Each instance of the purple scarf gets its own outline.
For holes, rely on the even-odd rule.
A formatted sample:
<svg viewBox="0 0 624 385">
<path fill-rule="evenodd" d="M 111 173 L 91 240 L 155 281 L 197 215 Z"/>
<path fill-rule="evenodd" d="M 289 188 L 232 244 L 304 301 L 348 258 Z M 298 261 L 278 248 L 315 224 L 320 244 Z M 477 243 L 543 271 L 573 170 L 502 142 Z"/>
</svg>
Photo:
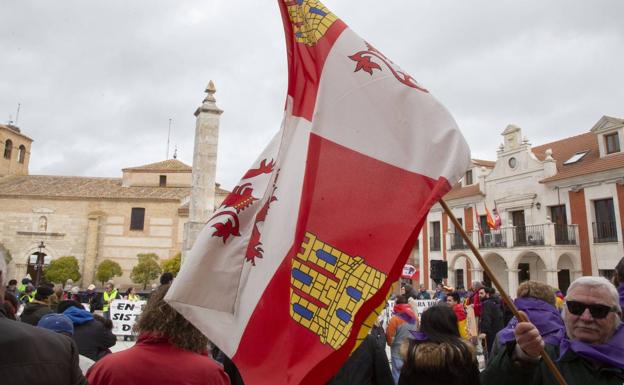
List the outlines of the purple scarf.
<svg viewBox="0 0 624 385">
<path fill-rule="evenodd" d="M 567 337 L 563 339 L 560 348 L 560 359 L 564 356 L 567 351 L 571 350 L 581 357 L 597 361 L 603 364 L 621 369 L 624 369 L 624 325 L 620 325 L 611 339 L 603 344 L 590 344 L 575 340 L 570 341 Z"/>
<path fill-rule="evenodd" d="M 413 339 L 420 342 L 428 340 L 428 335 L 427 337 L 426 333 L 419 331 L 410 331 L 411 334 Z"/>
<path fill-rule="evenodd" d="M 621 308 L 624 310 L 624 283 L 620 284 L 618 289 L 619 293 L 620 303 Z"/>
<path fill-rule="evenodd" d="M 528 316 L 530 320 L 537 328 L 545 343 L 557 346 L 565 336 L 565 326 L 560 314 L 555 307 L 544 301 L 535 298 L 528 297 L 524 298 L 517 298 L 514 302 L 517 308 L 525 312 Z M 508 325 L 497 334 L 498 340 L 502 345 L 515 340 L 514 330 L 518 322 L 514 316 L 509 322 Z"/>
</svg>

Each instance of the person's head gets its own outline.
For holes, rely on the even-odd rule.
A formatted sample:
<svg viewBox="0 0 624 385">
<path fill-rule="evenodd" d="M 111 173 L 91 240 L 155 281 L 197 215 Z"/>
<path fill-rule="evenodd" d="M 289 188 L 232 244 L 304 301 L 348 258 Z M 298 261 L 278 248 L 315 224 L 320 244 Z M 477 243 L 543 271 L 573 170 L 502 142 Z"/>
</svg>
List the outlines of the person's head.
<svg viewBox="0 0 624 385">
<path fill-rule="evenodd" d="M 407 296 L 403 295 L 399 295 L 396 299 L 396 304 L 406 304 L 408 303 L 408 299 Z"/>
<path fill-rule="evenodd" d="M 414 290 L 412 286 L 408 284 L 404 285 L 403 287 L 405 291 L 406 292 L 404 293 L 408 295 L 413 292 L 413 290 Z"/>
<path fill-rule="evenodd" d="M 457 326 L 457 317 L 454 311 L 449 306 L 441 305 L 436 305 L 431 307 L 430 307 L 423 312 L 420 325 L 420 331 L 425 333 L 432 342 L 439 342 L 446 341 L 454 337 L 460 338 L 459 330 Z"/>
<path fill-rule="evenodd" d="M 472 290 L 474 291 L 478 291 L 481 287 L 485 286 L 479 281 L 473 281 L 472 284 Z"/>
<path fill-rule="evenodd" d="M 71 307 L 75 307 L 82 310 L 85 310 L 82 304 L 79 302 L 75 300 L 63 300 L 58 303 L 57 308 L 57 312 L 60 313 L 64 313 L 65 310 Z"/>
<path fill-rule="evenodd" d="M 487 292 L 484 287 L 482 287 L 478 289 L 478 293 L 479 299 L 483 300 L 483 299 L 487 298 L 488 295 Z"/>
<path fill-rule="evenodd" d="M 548 285 L 543 283 L 532 281 L 525 281 L 519 285 L 516 293 L 518 298 L 535 298 L 543 301 L 552 305 L 552 306 L 556 306 L 556 301 L 555 294 L 552 288 Z"/>
<path fill-rule="evenodd" d="M 17 281 L 14 279 L 13 279 L 9 281 L 8 286 L 8 287 L 10 290 L 14 290 L 15 289 L 17 285 Z"/>
<path fill-rule="evenodd" d="M 140 333 L 147 332 L 157 333 L 167 336 L 172 344 L 180 348 L 198 353 L 203 353 L 207 350 L 208 339 L 196 328 L 180 314 L 163 300 L 170 286 L 171 285 L 163 285 L 151 294 L 151 295 L 144 310 L 135 326 L 135 330 Z"/>
<path fill-rule="evenodd" d="M 460 302 L 460 298 L 458 293 L 456 292 L 451 292 L 453 293 L 449 293 L 446 298 L 446 303 L 451 306 L 453 306 L 459 303 Z"/>
<path fill-rule="evenodd" d="M 623 256 L 615 267 L 614 283 L 616 286 L 623 285 L 624 283 L 624 258 Z"/>
<path fill-rule="evenodd" d="M 49 302 L 49 298 L 54 294 L 54 290 L 47 285 L 39 285 L 41 286 L 37 287 L 36 292 L 34 299 L 38 301 L 45 302 Z"/>
<path fill-rule="evenodd" d="M 404 295 L 406 294 L 406 290 L 405 286 L 401 286 L 400 289 L 400 295 Z"/>
<path fill-rule="evenodd" d="M 52 313 L 43 316 L 38 322 L 37 326 L 46 329 L 51 330 L 57 333 L 63 334 L 67 336 L 72 336 L 74 332 L 73 324 L 71 320 L 66 316 L 62 314 Z"/>
<path fill-rule="evenodd" d="M 170 272 L 165 272 L 161 275 L 160 280 L 160 284 L 163 285 L 169 284 L 173 281 L 174 277 L 172 273 Z"/>
<path fill-rule="evenodd" d="M 425 285 L 424 284 L 420 284 L 419 286 L 419 290 L 422 292 L 426 291 Z"/>
<path fill-rule="evenodd" d="M 586 276 L 577 279 L 569 286 L 562 315 L 569 338 L 592 344 L 599 344 L 604 343 L 610 339 L 621 322 L 622 311 L 619 304 L 619 295 L 615 287 L 604 277 Z"/>
<path fill-rule="evenodd" d="M 93 292 L 96 288 L 97 287 L 93 284 L 91 284 L 87 287 L 87 291 L 89 292 Z"/>
<path fill-rule="evenodd" d="M 133 286 L 130 286 L 127 291 L 126 295 L 128 295 L 135 294 L 135 290 Z"/>
<path fill-rule="evenodd" d="M 114 288 L 114 286 L 113 282 L 110 282 L 110 281 L 106 283 L 105 287 L 105 291 L 110 293 Z"/>
<path fill-rule="evenodd" d="M 443 289 L 443 285 L 440 283 L 439 282 L 436 286 L 436 290 L 438 291 L 442 291 Z"/>
</svg>

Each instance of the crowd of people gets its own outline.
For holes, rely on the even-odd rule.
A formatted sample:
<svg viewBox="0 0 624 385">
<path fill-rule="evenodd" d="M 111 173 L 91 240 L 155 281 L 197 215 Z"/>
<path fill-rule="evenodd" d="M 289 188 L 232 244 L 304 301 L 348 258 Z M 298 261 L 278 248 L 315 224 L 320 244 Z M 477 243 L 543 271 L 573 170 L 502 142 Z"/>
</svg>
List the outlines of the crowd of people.
<svg viewBox="0 0 624 385">
<path fill-rule="evenodd" d="M 613 282 L 601 277 L 580 277 L 570 284 L 565 296 L 558 290 L 542 283 L 527 280 L 518 286 L 514 302 L 516 308 L 524 314 L 519 321 L 502 302 L 496 291 L 480 282 L 474 282 L 468 290 L 456 289 L 439 284 L 433 293 L 421 285 L 418 290 L 406 284 L 391 303 L 391 317 L 385 320 L 381 318 L 328 384 L 427 385 L 431 384 L 470 385 L 518 384 L 539 385 L 558 384 L 542 356 L 549 355 L 569 385 L 584 384 L 622 384 L 624 380 L 624 327 L 622 323 L 622 307 L 624 303 L 624 257 L 616 267 Z M 0 376 L 3 384 L 154 384 L 167 383 L 236 385 L 244 383 L 234 364 L 198 330 L 163 300 L 174 276 L 168 273 L 161 277 L 161 285 L 153 291 L 134 329 L 136 343 L 128 349 L 112 354 L 110 348 L 117 343 L 110 317 L 111 301 L 122 297 L 131 301 L 141 299 L 132 288 L 122 296 L 110 281 L 100 294 L 92 286 L 84 294 L 68 285 L 60 290 L 44 284 L 35 288 L 29 280 L 5 282 L 6 264 L 0 257 Z"/>
</svg>

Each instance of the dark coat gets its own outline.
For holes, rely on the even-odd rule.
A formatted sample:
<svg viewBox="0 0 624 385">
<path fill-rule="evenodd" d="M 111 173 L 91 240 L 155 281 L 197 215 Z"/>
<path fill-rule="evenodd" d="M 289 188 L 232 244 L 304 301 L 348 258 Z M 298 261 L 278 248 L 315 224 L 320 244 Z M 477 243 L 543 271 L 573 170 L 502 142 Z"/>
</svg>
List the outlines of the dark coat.
<svg viewBox="0 0 624 385">
<path fill-rule="evenodd" d="M 73 338 L 78 347 L 80 354 L 89 358 L 95 361 L 97 361 L 106 355 L 110 353 L 109 348 L 116 344 L 116 336 L 99 321 L 95 319 L 83 324 L 74 324 L 74 333 Z"/>
<path fill-rule="evenodd" d="M 29 302 L 25 307 L 20 317 L 21 321 L 31 325 L 36 326 L 41 318 L 45 315 L 53 312 L 50 306 L 36 302 Z"/>
<path fill-rule="evenodd" d="M 381 328 L 373 328 L 371 332 L 351 355 L 338 372 L 326 385 L 394 385 L 393 379 L 390 371 L 388 358 L 385 351 L 385 337 Z"/>
<path fill-rule="evenodd" d="M 479 326 L 480 332 L 486 334 L 488 351 L 492 351 L 492 346 L 498 332 L 505 327 L 501 302 L 497 296 L 484 299 L 481 303 L 481 316 L 479 320 Z"/>
<path fill-rule="evenodd" d="M 83 376 L 79 366 L 78 349 L 70 338 L 50 331 L 6 318 L 4 308 L 0 307 L 0 382 L 4 385 L 36 385 L 40 384 L 51 385 L 77 385 L 88 384 Z"/>
<path fill-rule="evenodd" d="M 496 385 L 500 384 L 511 385 L 559 385 L 543 360 L 534 365 L 514 362 L 512 353 L 515 347 L 515 342 L 510 342 L 493 357 L 481 375 L 483 385 Z M 555 362 L 568 385 L 621 385 L 624 381 L 624 370 L 589 361 L 579 356 L 571 350 L 567 351 L 565 355 L 559 359 L 559 346 L 546 344 L 545 350 Z"/>
<path fill-rule="evenodd" d="M 452 348 L 449 344 L 440 344 L 427 341 L 419 342 L 421 341 L 409 340 L 409 347 L 410 351 L 420 345 L 425 345 L 418 350 L 413 363 L 405 362 L 400 375 L 398 385 L 480 385 L 478 362 L 474 353 L 461 356 L 459 352 L 456 348 Z M 442 356 L 447 361 L 443 364 Z M 449 362 L 453 359 L 450 357 L 454 357 L 454 362 Z"/>
</svg>

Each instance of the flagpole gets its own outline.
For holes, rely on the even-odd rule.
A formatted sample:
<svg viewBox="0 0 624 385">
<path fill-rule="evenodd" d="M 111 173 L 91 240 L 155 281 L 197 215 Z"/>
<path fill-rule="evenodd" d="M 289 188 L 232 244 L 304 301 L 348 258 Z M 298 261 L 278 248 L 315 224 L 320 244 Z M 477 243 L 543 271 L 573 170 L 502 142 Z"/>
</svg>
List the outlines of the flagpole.
<svg viewBox="0 0 624 385">
<path fill-rule="evenodd" d="M 530 322 L 524 315 L 519 312 L 515 305 L 498 280 L 484 260 L 481 254 L 465 231 L 444 200 L 442 198 L 438 201 L 454 225 L 456 230 L 460 232 L 460 233 L 490 279 L 491 281 L 499 292 L 504 302 L 512 312 L 517 319 L 522 322 Z M 544 361 L 560 385 L 568 385 L 549 355 L 545 352 L 544 347 L 541 347 L 541 356 Z"/>
</svg>

